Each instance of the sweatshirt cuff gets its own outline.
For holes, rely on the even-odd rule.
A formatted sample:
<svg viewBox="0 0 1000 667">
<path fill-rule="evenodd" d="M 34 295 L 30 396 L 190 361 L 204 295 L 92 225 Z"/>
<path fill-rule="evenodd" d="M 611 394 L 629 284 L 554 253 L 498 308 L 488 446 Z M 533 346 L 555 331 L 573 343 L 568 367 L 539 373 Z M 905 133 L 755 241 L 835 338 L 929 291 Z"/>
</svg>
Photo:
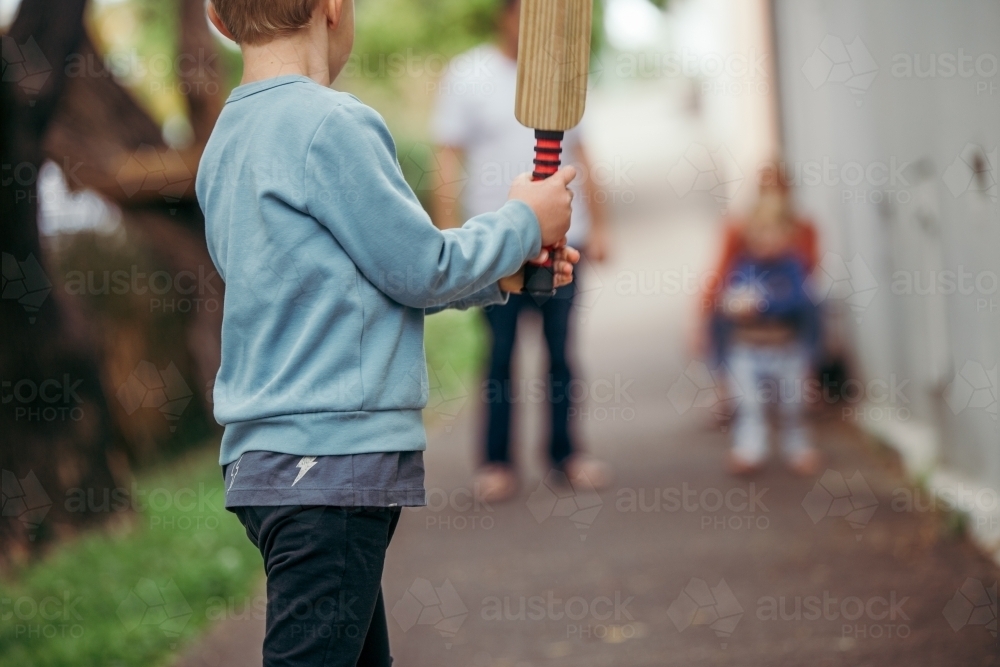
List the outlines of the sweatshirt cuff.
<svg viewBox="0 0 1000 667">
<path fill-rule="evenodd" d="M 509 200 L 497 211 L 513 225 L 521 242 L 522 251 L 524 255 L 522 263 L 538 255 L 542 251 L 541 234 L 539 222 L 533 210 L 525 202 L 518 200 Z"/>
<path fill-rule="evenodd" d="M 449 304 L 448 307 L 463 310 L 473 307 L 487 307 L 492 305 L 503 304 L 507 303 L 507 293 L 500 290 L 498 282 L 495 282 L 476 292 L 464 298 L 459 299 Z"/>
<path fill-rule="evenodd" d="M 481 307 L 486 307 L 494 305 L 504 305 L 508 302 L 509 293 L 502 291 L 499 287 L 499 282 L 492 284 L 481 290 L 481 295 L 478 301 L 475 305 Z"/>
<path fill-rule="evenodd" d="M 429 315 L 437 313 L 447 309 L 464 310 L 475 307 L 488 307 L 494 305 L 503 305 L 507 303 L 509 295 L 499 288 L 499 283 L 493 283 L 482 289 L 465 297 L 446 303 L 424 309 L 425 315 Z"/>
</svg>

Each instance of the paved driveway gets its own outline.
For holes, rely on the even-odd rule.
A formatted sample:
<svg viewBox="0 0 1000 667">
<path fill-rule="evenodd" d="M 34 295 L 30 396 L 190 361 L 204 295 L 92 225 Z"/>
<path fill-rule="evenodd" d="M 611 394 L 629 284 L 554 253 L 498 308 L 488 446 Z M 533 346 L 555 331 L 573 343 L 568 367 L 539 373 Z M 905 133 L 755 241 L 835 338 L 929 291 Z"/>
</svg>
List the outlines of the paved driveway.
<svg viewBox="0 0 1000 667">
<path fill-rule="evenodd" d="M 859 434 L 835 407 L 815 417 L 814 430 L 830 469 L 820 480 L 797 480 L 776 465 L 751 482 L 734 480 L 721 471 L 728 436 L 713 424 L 710 407 L 696 407 L 677 383 L 687 368 L 684 340 L 690 324 L 691 295 L 668 286 L 665 271 L 704 270 L 712 234 L 705 221 L 692 217 L 689 222 L 635 221 L 618 225 L 614 262 L 586 271 L 578 339 L 579 367 L 589 399 L 580 405 L 579 430 L 592 452 L 615 464 L 616 482 L 600 495 L 573 492 L 548 475 L 540 460 L 544 407 L 529 400 L 519 406 L 518 441 L 524 483 L 519 497 L 504 505 L 484 506 L 471 502 L 471 481 L 481 417 L 477 386 L 443 399 L 464 401 L 455 420 L 435 419 L 427 459 L 431 507 L 405 513 L 389 554 L 384 580 L 396 665 L 483 667 L 673 665 L 927 665 L 996 665 L 996 598 L 997 569 L 945 528 L 943 520 L 926 509 L 927 498 L 904 484 L 894 470 L 894 459 Z M 185 667 L 259 665 L 260 623 L 234 621 L 220 627 L 185 658 Z M 536 376 L 543 363 L 534 322 L 517 354 L 522 377 Z"/>
</svg>

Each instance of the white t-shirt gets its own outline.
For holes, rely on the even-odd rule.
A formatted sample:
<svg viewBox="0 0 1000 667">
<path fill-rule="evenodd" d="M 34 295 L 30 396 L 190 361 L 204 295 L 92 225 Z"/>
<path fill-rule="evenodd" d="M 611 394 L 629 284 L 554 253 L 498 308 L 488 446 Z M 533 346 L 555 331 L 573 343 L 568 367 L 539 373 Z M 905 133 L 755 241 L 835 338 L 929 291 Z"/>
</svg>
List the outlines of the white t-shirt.
<svg viewBox="0 0 1000 667">
<path fill-rule="evenodd" d="M 438 144 L 463 149 L 468 179 L 460 192 L 465 213 L 471 217 L 482 213 L 496 211 L 506 202 L 511 182 L 518 174 L 533 171 L 534 147 L 534 131 L 521 125 L 514 116 L 517 71 L 515 62 L 507 57 L 495 45 L 482 45 L 455 57 L 440 81 L 437 105 L 432 120 L 433 138 Z M 563 163 L 577 166 L 579 174 L 570 187 L 575 193 L 571 227 L 568 236 L 569 244 L 579 247 L 585 241 L 591 223 L 581 186 L 584 175 L 578 164 L 581 142 L 581 125 L 566 132 L 563 144 Z"/>
</svg>

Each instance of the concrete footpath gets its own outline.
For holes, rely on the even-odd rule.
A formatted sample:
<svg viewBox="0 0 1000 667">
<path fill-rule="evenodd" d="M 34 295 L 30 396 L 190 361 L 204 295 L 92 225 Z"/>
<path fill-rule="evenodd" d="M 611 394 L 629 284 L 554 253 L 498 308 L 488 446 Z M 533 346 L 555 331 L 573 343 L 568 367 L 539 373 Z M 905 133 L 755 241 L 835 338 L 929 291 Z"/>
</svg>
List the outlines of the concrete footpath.
<svg viewBox="0 0 1000 667">
<path fill-rule="evenodd" d="M 684 341 L 690 325 L 691 295 L 668 286 L 665 271 L 703 271 L 712 241 L 703 221 L 667 224 L 639 220 L 617 226 L 614 260 L 603 268 L 585 267 L 577 345 L 581 383 L 578 415 L 581 439 L 594 454 L 614 464 L 615 482 L 599 495 L 566 488 L 540 464 L 545 415 L 526 384 L 519 410 L 518 447 L 524 484 L 518 497 L 507 504 L 486 506 L 471 501 L 471 485 L 481 424 L 480 388 L 431 400 L 436 416 L 426 460 L 431 507 L 405 512 L 388 556 L 384 582 L 396 666 L 475 667 L 698 665 L 769 666 L 1000 665 L 995 642 L 997 568 L 947 529 L 941 516 L 928 510 L 926 497 L 903 482 L 892 457 L 864 439 L 836 408 L 815 418 L 814 431 L 828 462 L 819 479 L 795 479 L 776 462 L 753 481 L 731 479 L 722 469 L 728 437 L 711 419 L 713 393 L 686 359 Z M 232 621 L 218 625 L 177 664 L 184 667 L 246 667 L 260 664 L 261 623 Z M 544 363 L 535 322 L 524 334 L 517 358 L 523 378 L 537 377 Z"/>
</svg>

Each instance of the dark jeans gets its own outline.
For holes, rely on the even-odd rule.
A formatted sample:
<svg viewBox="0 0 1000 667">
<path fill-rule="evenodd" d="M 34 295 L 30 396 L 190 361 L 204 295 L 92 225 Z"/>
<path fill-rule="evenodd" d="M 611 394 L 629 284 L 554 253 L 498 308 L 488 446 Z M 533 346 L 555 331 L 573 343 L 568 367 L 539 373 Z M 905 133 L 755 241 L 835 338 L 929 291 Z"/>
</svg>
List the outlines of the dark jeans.
<svg viewBox="0 0 1000 667">
<path fill-rule="evenodd" d="M 248 506 L 234 508 L 250 539 L 261 551 L 267 576 L 266 632 L 263 649 L 263 667 L 388 667 L 391 663 L 385 609 L 381 588 L 381 580 L 385 554 L 400 515 L 399 508 L 376 508 L 324 506 L 300 507 L 293 506 L 267 507 Z"/>
<path fill-rule="evenodd" d="M 509 463 L 511 404 L 515 401 L 524 402 L 531 393 L 526 389 L 520 389 L 511 383 L 511 357 L 515 341 L 518 318 L 522 308 L 532 308 L 542 311 L 544 333 L 549 353 L 548 398 L 551 405 L 551 431 L 549 454 L 552 464 L 559 468 L 573 451 L 569 427 L 569 402 L 568 389 L 573 376 L 567 357 L 567 340 L 576 286 L 572 283 L 558 289 L 556 295 L 539 304 L 529 295 L 510 295 L 507 305 L 486 307 L 485 314 L 492 331 L 492 348 L 487 387 L 484 396 L 488 404 L 486 444 L 486 462 L 491 463 Z"/>
</svg>

